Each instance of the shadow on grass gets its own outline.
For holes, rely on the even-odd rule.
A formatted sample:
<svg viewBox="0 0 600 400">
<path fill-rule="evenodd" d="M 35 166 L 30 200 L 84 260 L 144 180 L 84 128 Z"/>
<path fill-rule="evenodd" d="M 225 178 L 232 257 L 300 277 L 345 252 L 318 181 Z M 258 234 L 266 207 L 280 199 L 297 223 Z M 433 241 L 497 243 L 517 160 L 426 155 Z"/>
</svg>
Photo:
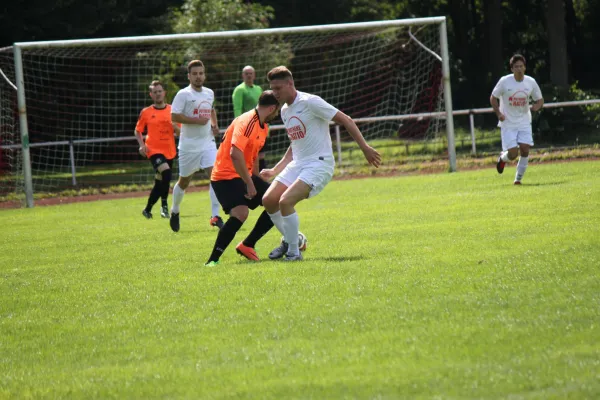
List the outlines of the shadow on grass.
<svg viewBox="0 0 600 400">
<path fill-rule="evenodd" d="M 261 259 L 261 262 L 256 262 L 245 259 L 242 257 L 236 261 L 233 262 L 232 265 L 247 267 L 259 267 L 263 266 L 283 264 L 296 265 L 301 265 L 304 263 L 309 263 L 313 261 L 338 262 L 358 261 L 366 259 L 364 256 L 361 255 L 357 256 L 342 256 L 320 257 L 314 257 L 310 256 L 299 262 L 286 262 L 282 259 L 274 260 L 270 260 L 267 258 Z"/>
<path fill-rule="evenodd" d="M 568 182 L 566 180 L 562 180 L 560 181 L 548 182 L 528 183 L 524 183 L 520 186 L 525 187 L 546 186 L 562 185 Z"/>
<path fill-rule="evenodd" d="M 310 256 L 306 258 L 305 257 L 305 261 L 315 261 L 336 262 L 340 262 L 357 261 L 366 259 L 364 256 L 360 255 L 356 255 L 354 256 L 341 256 L 319 257 L 314 257 Z"/>
</svg>

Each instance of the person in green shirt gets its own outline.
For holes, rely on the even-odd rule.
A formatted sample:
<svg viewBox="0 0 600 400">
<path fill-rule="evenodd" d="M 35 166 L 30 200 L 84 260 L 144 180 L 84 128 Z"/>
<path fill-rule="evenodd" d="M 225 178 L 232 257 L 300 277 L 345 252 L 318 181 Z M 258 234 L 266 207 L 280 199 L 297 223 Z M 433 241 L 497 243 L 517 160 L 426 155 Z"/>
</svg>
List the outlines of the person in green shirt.
<svg viewBox="0 0 600 400">
<path fill-rule="evenodd" d="M 242 114 L 253 109 L 257 106 L 259 98 L 263 91 L 261 87 L 254 84 L 254 81 L 256 76 L 255 69 L 249 65 L 242 69 L 242 76 L 243 82 L 235 88 L 232 95 L 234 112 L 234 118 L 236 118 Z M 259 170 L 266 168 L 264 147 L 259 153 Z"/>
<path fill-rule="evenodd" d="M 255 108 L 258 103 L 258 100 L 263 91 L 261 87 L 254 84 L 256 74 L 254 68 L 251 66 L 245 66 L 242 73 L 243 82 L 234 89 L 232 97 L 233 98 L 234 116 L 236 118 L 242 114 Z"/>
</svg>

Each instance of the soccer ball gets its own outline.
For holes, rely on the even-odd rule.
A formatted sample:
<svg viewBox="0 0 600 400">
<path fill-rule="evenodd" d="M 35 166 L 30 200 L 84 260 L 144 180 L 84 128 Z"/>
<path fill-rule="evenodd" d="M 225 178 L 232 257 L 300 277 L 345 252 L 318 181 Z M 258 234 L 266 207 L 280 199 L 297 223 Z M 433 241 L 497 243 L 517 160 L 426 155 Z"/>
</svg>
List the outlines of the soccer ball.
<svg viewBox="0 0 600 400">
<path fill-rule="evenodd" d="M 307 246 L 307 237 L 301 232 L 299 232 L 298 235 L 298 246 L 300 251 L 305 251 Z M 281 239 L 281 243 L 285 242 L 284 241 L 284 237 L 282 235 Z"/>
</svg>

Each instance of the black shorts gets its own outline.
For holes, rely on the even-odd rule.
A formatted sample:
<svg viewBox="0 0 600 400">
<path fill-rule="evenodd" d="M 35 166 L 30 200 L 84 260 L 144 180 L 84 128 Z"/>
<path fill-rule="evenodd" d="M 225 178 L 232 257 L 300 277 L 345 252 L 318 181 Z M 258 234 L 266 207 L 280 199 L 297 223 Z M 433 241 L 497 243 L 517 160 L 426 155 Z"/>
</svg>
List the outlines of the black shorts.
<svg viewBox="0 0 600 400">
<path fill-rule="evenodd" d="M 150 155 L 149 160 L 150 162 L 155 171 L 157 171 L 159 166 L 164 163 L 166 162 L 171 170 L 173 166 L 173 160 L 175 159 L 168 159 L 162 154 L 155 154 L 151 156 Z"/>
<path fill-rule="evenodd" d="M 211 181 L 211 184 L 218 200 L 226 214 L 229 214 L 232 209 L 238 206 L 243 205 L 253 210 L 262 205 L 262 197 L 266 192 L 270 185 L 259 177 L 255 175 L 252 175 L 252 179 L 258 195 L 251 199 L 247 199 L 245 196 L 247 192 L 245 182 L 240 178 L 236 178 L 229 180 Z"/>
</svg>

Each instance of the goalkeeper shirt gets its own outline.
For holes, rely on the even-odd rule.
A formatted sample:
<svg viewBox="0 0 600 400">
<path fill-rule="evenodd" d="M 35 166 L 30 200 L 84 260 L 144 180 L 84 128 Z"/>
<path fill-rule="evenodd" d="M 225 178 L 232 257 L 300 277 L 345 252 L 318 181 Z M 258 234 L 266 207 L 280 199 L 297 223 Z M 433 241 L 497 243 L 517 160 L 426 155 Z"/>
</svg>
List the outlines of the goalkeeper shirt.
<svg viewBox="0 0 600 400">
<path fill-rule="evenodd" d="M 252 87 L 248 86 L 243 82 L 235 88 L 232 95 L 234 111 L 234 117 L 238 118 L 237 117 L 246 112 L 251 110 L 257 106 L 259 98 L 263 91 L 261 87 L 257 85 L 253 85 Z"/>
</svg>

